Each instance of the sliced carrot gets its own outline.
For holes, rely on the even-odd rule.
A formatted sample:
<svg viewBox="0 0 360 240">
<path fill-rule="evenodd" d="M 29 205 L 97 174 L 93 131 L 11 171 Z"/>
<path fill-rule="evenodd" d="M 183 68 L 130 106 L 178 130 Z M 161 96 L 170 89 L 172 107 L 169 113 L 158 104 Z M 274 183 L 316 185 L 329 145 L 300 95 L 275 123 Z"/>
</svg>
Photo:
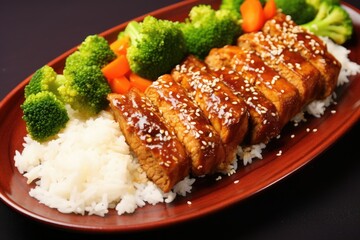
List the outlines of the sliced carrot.
<svg viewBox="0 0 360 240">
<path fill-rule="evenodd" d="M 253 32 L 261 30 L 265 22 L 265 16 L 263 8 L 260 1 L 258 0 L 246 0 L 241 4 L 240 8 L 240 12 L 242 16 L 243 20 L 242 24 L 242 28 L 244 32 Z"/>
<path fill-rule="evenodd" d="M 126 55 L 127 49 L 129 47 L 130 43 L 130 38 L 127 36 L 125 36 L 118 39 L 117 40 L 110 44 L 110 48 L 116 53 L 114 54 L 121 55 Z"/>
<path fill-rule="evenodd" d="M 150 86 L 152 83 L 152 81 L 144 78 L 132 72 L 131 72 L 129 76 L 129 78 L 131 86 L 136 88 L 143 92 L 145 92 L 145 91 L 149 85 Z"/>
<path fill-rule="evenodd" d="M 125 55 L 120 55 L 114 60 L 102 68 L 102 71 L 105 77 L 109 80 L 123 76 L 128 72 L 129 72 L 130 68 L 128 61 Z"/>
<path fill-rule="evenodd" d="M 264 8 L 265 19 L 268 20 L 272 18 L 276 15 L 277 11 L 277 7 L 275 1 L 276 0 L 268 0 L 265 5 Z"/>
<path fill-rule="evenodd" d="M 131 87 L 131 85 L 128 78 L 125 76 L 120 76 L 122 77 L 112 79 L 110 82 L 110 85 L 112 92 L 116 93 L 123 94 L 127 93 Z"/>
</svg>

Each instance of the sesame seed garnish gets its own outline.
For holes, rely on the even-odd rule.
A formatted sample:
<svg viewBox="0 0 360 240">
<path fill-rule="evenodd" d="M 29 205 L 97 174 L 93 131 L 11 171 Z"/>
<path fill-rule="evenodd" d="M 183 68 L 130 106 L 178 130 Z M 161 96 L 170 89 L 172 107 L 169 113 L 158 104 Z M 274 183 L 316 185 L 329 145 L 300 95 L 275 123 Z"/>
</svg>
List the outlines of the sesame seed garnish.
<svg viewBox="0 0 360 240">
<path fill-rule="evenodd" d="M 278 150 L 280 151 L 275 155 L 277 156 L 281 156 L 282 154 L 282 150 Z"/>
</svg>

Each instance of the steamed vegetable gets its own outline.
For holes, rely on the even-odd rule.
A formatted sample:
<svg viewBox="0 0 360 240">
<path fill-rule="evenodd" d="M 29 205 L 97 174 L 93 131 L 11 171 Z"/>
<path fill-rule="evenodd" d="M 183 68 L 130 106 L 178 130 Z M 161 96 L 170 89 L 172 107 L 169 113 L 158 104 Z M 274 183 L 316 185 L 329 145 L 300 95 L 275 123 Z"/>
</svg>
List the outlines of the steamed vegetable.
<svg viewBox="0 0 360 240">
<path fill-rule="evenodd" d="M 56 134 L 65 127 L 69 119 L 67 111 L 63 102 L 58 99 L 54 94 L 48 91 L 40 91 L 40 92 L 29 95 L 21 106 L 21 108 L 23 111 L 23 118 L 26 124 L 26 128 L 31 137 L 39 142 L 43 142 L 48 140 Z"/>
<path fill-rule="evenodd" d="M 86 65 L 93 65 L 97 66 L 101 68 L 102 67 L 114 59 L 115 59 L 116 55 L 115 54 L 111 49 L 106 39 L 99 35 L 95 34 L 96 35 L 90 35 L 86 37 L 79 47 L 78 50 L 82 58 L 86 61 Z"/>
<path fill-rule="evenodd" d="M 242 21 L 242 30 L 247 33 L 261 30 L 266 20 L 262 5 L 261 5 L 260 1 L 256 0 L 245 0 L 240 7 L 240 12 L 243 20 Z"/>
<path fill-rule="evenodd" d="M 341 0 L 306 0 L 306 3 L 313 6 L 318 12 L 320 6 L 322 2 L 326 2 L 331 5 L 340 5 Z"/>
<path fill-rule="evenodd" d="M 204 58 L 212 48 L 218 47 L 222 47 L 229 44 L 233 44 L 238 36 L 241 34 L 241 29 L 239 23 L 239 17 L 232 11 L 224 9 L 216 10 L 212 9 L 210 5 L 195 5 L 190 11 L 187 19 L 181 25 L 181 29 L 184 35 L 187 49 L 189 53 L 194 55 L 200 58 Z"/>
<path fill-rule="evenodd" d="M 263 26 L 267 20 L 271 19 L 277 12 L 277 8 L 276 4 L 274 0 L 268 0 L 263 7 L 261 1 L 257 0 L 244 0 L 244 1 L 240 6 L 240 11 L 242 19 L 242 23 L 241 24 L 242 30 L 246 33 L 260 31 Z"/>
<path fill-rule="evenodd" d="M 245 0 L 222 0 L 221 4 L 220 5 L 220 9 L 224 9 L 233 11 L 239 15 L 240 17 L 240 7 Z M 260 1 L 263 7 L 265 4 L 266 0 L 260 0 Z"/>
<path fill-rule="evenodd" d="M 63 85 L 58 88 L 60 94 L 63 101 L 68 104 L 74 109 L 86 116 L 90 116 L 95 115 L 108 106 L 107 94 L 111 93 L 111 89 L 100 68 L 94 65 L 90 66 L 86 65 L 80 62 L 72 71 L 64 71 L 65 80 Z"/>
<path fill-rule="evenodd" d="M 317 11 L 313 5 L 308 3 L 307 0 L 275 0 L 275 2 L 278 8 L 282 10 L 283 13 L 291 16 L 293 21 L 299 24 L 303 24 L 310 21 L 315 18 Z"/>
<path fill-rule="evenodd" d="M 101 68 L 116 58 L 116 54 L 111 49 L 107 41 L 102 37 L 98 35 L 90 35 L 82 42 L 76 51 L 67 57 L 63 73 L 65 78 L 62 83 L 57 89 L 61 98 L 65 103 L 70 105 L 74 109 L 79 111 L 86 116 L 91 116 L 97 114 L 108 106 L 107 94 L 111 92 L 111 89 L 106 79 L 101 70 Z"/>
<path fill-rule="evenodd" d="M 54 70 L 53 68 L 47 65 L 44 65 L 44 66 L 35 71 L 29 82 L 25 87 L 24 91 L 25 95 L 25 99 L 26 98 L 32 94 L 35 94 L 44 91 L 50 91 L 58 95 L 57 88 L 62 84 L 64 79 L 62 75 L 58 75 Z"/>
<path fill-rule="evenodd" d="M 323 1 L 319 6 L 318 12 L 313 20 L 301 25 L 303 27 L 307 29 L 317 35 L 321 36 L 328 37 L 338 44 L 344 44 L 347 40 L 351 38 L 353 31 L 353 26 L 352 21 L 348 13 L 345 9 L 340 6 L 342 5 L 328 3 L 327 1 Z"/>
<path fill-rule="evenodd" d="M 182 31 L 181 31 L 178 23 L 167 20 L 158 19 L 152 16 L 146 16 L 142 22 L 133 21 L 128 24 L 124 31 L 119 34 L 119 39 L 126 38 L 130 39 L 129 46 L 126 51 L 126 55 L 131 71 L 146 79 L 155 80 L 161 75 L 168 72 L 185 57 L 187 51 Z"/>
</svg>

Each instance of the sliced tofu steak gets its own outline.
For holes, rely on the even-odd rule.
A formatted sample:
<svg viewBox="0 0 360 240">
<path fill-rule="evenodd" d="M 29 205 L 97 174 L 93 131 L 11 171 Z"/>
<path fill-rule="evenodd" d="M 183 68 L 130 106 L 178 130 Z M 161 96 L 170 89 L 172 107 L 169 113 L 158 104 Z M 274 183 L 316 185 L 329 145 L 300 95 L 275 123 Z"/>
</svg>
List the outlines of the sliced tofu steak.
<svg viewBox="0 0 360 240">
<path fill-rule="evenodd" d="M 228 86 L 218 78 L 207 71 L 205 64 L 194 56 L 189 56 L 179 65 L 172 71 L 172 76 L 188 93 L 191 98 L 200 108 L 205 115 L 209 120 L 214 128 L 218 133 L 225 148 L 226 160 L 220 165 L 220 169 L 225 170 L 229 164 L 236 160 L 237 147 L 242 143 L 248 130 L 248 111 L 244 100 L 236 96 Z"/>
<path fill-rule="evenodd" d="M 230 59 L 230 55 L 225 52 L 221 53 L 217 51 L 219 49 L 214 49 L 205 60 L 208 64 L 208 71 L 223 81 L 234 93 L 237 97 L 244 99 L 249 113 L 249 123 L 247 136 L 242 144 L 246 145 L 250 145 L 262 143 L 268 143 L 272 138 L 277 136 L 280 132 L 280 122 L 278 112 L 274 104 L 259 90 L 257 86 L 250 83 L 252 82 L 242 76 L 229 65 Z"/>
<path fill-rule="evenodd" d="M 284 44 L 275 36 L 270 35 L 263 32 L 258 32 L 241 35 L 238 39 L 238 46 L 248 53 L 251 48 L 264 62 L 264 63 L 272 69 L 278 72 L 279 75 L 284 78 L 296 87 L 300 93 L 301 101 L 301 106 L 304 106 L 313 100 L 318 99 L 321 92 L 323 84 L 320 80 L 321 74 L 316 68 L 297 52 L 295 48 L 290 48 Z"/>
<path fill-rule="evenodd" d="M 225 160 L 225 155 L 223 146 L 219 135 L 215 130 L 209 121 L 198 106 L 194 103 L 187 93 L 169 74 L 162 76 L 155 82 L 146 89 L 145 94 L 155 106 L 157 106 L 163 117 L 174 130 L 178 138 L 185 147 L 191 159 L 191 173 L 196 176 L 200 176 L 213 173 L 218 170 L 221 165 Z"/>
<path fill-rule="evenodd" d="M 268 142 L 280 133 L 283 127 L 310 102 L 316 99 L 323 99 L 332 94 L 335 89 L 341 66 L 334 56 L 329 53 L 323 41 L 295 24 L 289 16 L 280 13 L 265 24 L 261 32 L 243 34 L 239 37 L 236 46 L 228 46 L 212 49 L 205 59 L 201 60 L 191 55 L 187 57 L 169 73 L 161 76 L 148 87 L 144 94 L 132 88 L 128 94 L 108 94 L 110 106 L 129 145 L 136 155 L 147 176 L 165 192 L 170 191 L 174 185 L 188 175 L 201 176 L 229 170 L 232 162 L 236 160 L 237 146 L 242 145 L 250 145 Z"/>
<path fill-rule="evenodd" d="M 257 88 L 265 97 L 275 105 L 279 118 L 279 125 L 280 129 L 296 114 L 301 110 L 301 98 L 298 89 L 284 78 L 276 71 L 272 68 L 265 64 L 263 60 L 252 50 L 246 50 L 236 46 L 227 46 L 219 49 L 212 49 L 206 59 L 206 63 L 213 69 L 218 69 L 222 66 L 228 67 L 236 72 L 248 81 L 250 85 Z"/>
<path fill-rule="evenodd" d="M 141 93 L 133 88 L 129 93 L 124 95 L 116 94 L 109 94 L 108 98 L 112 110 L 121 130 L 125 137 L 127 142 L 136 155 L 142 168 L 150 179 L 165 192 L 169 192 L 175 184 L 184 178 L 189 175 L 190 164 L 188 156 L 182 144 L 175 135 L 173 130 L 161 117 L 158 112 Z"/>
<path fill-rule="evenodd" d="M 327 50 L 325 43 L 317 36 L 308 32 L 291 20 L 290 16 L 280 13 L 271 20 L 267 21 L 263 28 L 263 32 L 279 39 L 282 43 L 290 49 L 295 49 L 321 73 L 320 82 L 323 86 L 321 91 L 319 91 L 319 98 L 325 98 L 331 94 L 334 90 L 336 88 L 338 76 L 341 68 L 340 62 L 329 52 Z"/>
</svg>

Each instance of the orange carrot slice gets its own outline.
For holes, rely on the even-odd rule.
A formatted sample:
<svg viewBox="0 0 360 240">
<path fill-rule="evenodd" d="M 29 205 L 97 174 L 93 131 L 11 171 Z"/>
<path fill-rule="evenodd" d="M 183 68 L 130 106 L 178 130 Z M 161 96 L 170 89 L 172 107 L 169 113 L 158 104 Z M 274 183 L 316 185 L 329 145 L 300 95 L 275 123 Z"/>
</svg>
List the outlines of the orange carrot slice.
<svg viewBox="0 0 360 240">
<path fill-rule="evenodd" d="M 120 76 L 122 77 L 112 79 L 110 82 L 110 86 L 113 93 L 115 93 L 124 94 L 128 92 L 131 87 L 131 85 L 128 78 L 125 76 Z"/>
<path fill-rule="evenodd" d="M 276 0 L 268 0 L 265 5 L 264 8 L 265 19 L 268 20 L 272 18 L 276 15 L 277 11 L 277 7 L 275 1 Z"/>
<path fill-rule="evenodd" d="M 127 49 L 129 47 L 130 39 L 128 36 L 125 36 L 118 39 L 112 43 L 110 44 L 110 48 L 114 51 L 116 55 L 126 55 Z"/>
<path fill-rule="evenodd" d="M 143 92 L 145 92 L 145 91 L 149 85 L 150 86 L 152 83 L 152 81 L 144 78 L 132 72 L 131 72 L 129 76 L 129 78 L 131 86 L 136 88 Z"/>
<path fill-rule="evenodd" d="M 109 80 L 123 76 L 128 72 L 130 71 L 130 67 L 125 55 L 120 55 L 114 60 L 102 68 L 102 71 L 105 77 Z"/>
<path fill-rule="evenodd" d="M 243 31 L 247 33 L 249 32 L 253 32 L 258 31 L 262 28 L 265 22 L 265 17 L 264 10 L 259 0 L 246 0 L 241 4 L 240 8 L 240 12 L 242 16 L 243 19 L 242 26 Z"/>
</svg>

